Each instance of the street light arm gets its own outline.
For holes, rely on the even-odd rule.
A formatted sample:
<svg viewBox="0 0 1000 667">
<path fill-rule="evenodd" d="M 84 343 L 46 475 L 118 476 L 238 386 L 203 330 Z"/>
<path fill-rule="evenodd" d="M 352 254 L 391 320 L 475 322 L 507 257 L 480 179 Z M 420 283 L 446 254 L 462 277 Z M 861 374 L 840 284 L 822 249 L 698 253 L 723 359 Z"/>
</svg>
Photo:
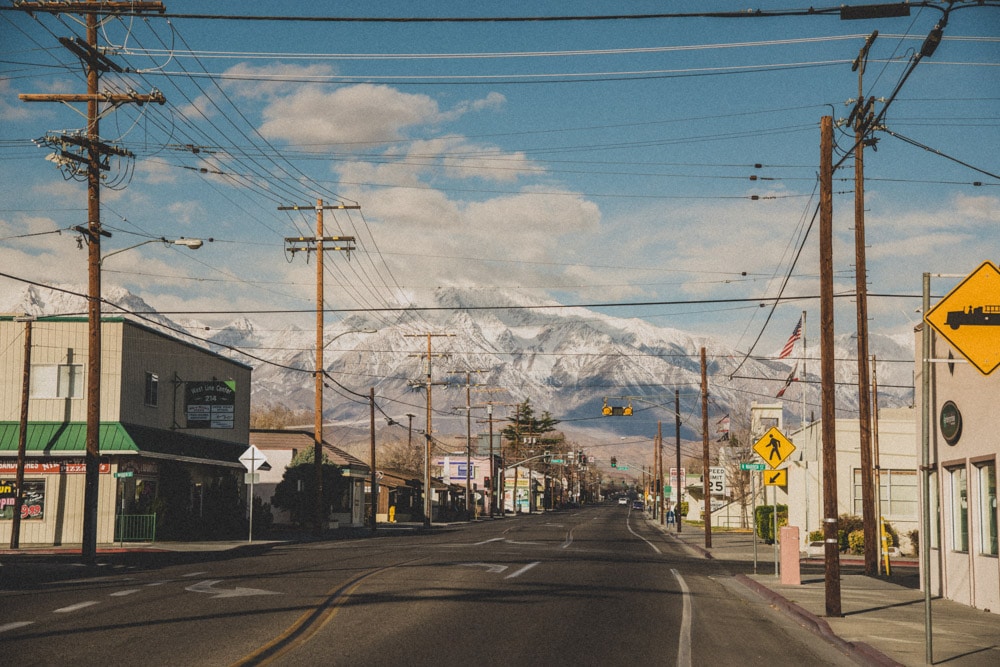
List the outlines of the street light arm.
<svg viewBox="0 0 1000 667">
<path fill-rule="evenodd" d="M 379 331 L 377 329 L 369 328 L 364 329 L 350 330 L 342 332 L 333 337 L 323 345 L 324 349 L 330 345 L 333 342 L 343 336 L 350 334 L 360 333 L 369 334 L 377 333 Z"/>
<path fill-rule="evenodd" d="M 167 246 L 174 245 L 185 247 L 195 251 L 204 245 L 204 240 L 199 238 L 189 238 L 181 237 L 175 240 L 171 240 L 164 237 L 158 237 L 160 238 L 150 239 L 131 246 L 110 252 L 103 256 L 100 260 L 101 265 L 111 256 L 152 243 L 160 242 Z M 209 243 L 215 239 L 209 238 Z"/>
<path fill-rule="evenodd" d="M 504 466 L 504 470 L 517 467 L 523 464 L 536 459 L 544 458 L 550 454 L 543 454 L 541 455 L 537 455 L 523 460 L 515 463 Z"/>
</svg>

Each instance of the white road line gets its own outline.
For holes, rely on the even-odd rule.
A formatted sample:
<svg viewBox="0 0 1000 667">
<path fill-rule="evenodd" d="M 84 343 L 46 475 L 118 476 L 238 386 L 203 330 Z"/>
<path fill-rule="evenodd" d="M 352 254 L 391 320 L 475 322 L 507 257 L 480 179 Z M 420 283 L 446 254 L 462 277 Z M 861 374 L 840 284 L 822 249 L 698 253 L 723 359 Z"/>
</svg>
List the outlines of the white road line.
<svg viewBox="0 0 1000 667">
<path fill-rule="evenodd" d="M 98 601 L 86 601 L 79 603 L 55 610 L 53 613 L 68 613 L 76 611 L 98 604 Z"/>
<path fill-rule="evenodd" d="M 540 560 L 526 565 L 512 573 L 506 576 L 505 579 L 510 579 L 515 578 L 528 571 L 539 564 L 540 564 Z"/>
<path fill-rule="evenodd" d="M 566 549 L 572 544 L 573 540 L 573 529 L 567 532 L 566 540 L 564 542 L 561 546 L 561 548 Z"/>
<path fill-rule="evenodd" d="M 0 625 L 0 633 L 6 632 L 30 625 L 34 623 L 33 621 L 25 621 L 23 622 L 13 622 L 2 625 Z"/>
<path fill-rule="evenodd" d="M 635 532 L 632 528 L 628 519 L 626 519 L 626 524 L 628 529 L 630 533 L 647 543 L 658 555 L 662 553 L 658 547 L 654 544 L 644 537 Z"/>
<path fill-rule="evenodd" d="M 692 664 L 691 659 L 691 644 L 692 608 L 690 591 L 685 581 L 679 572 L 675 569 L 671 569 L 672 573 L 677 580 L 681 588 L 682 594 L 682 618 L 679 637 L 677 663 L 678 667 L 688 667 Z"/>
<path fill-rule="evenodd" d="M 499 537 L 497 538 L 493 538 L 479 542 L 473 544 L 473 546 L 479 546 L 498 541 L 502 541 L 506 538 Z"/>
<path fill-rule="evenodd" d="M 134 593 L 138 593 L 140 589 L 128 589 L 119 591 L 109 594 L 109 596 L 114 597 L 122 597 L 134 594 Z"/>
<path fill-rule="evenodd" d="M 183 575 L 181 576 L 186 577 L 197 577 L 205 574 L 208 573 L 204 571 L 200 571 L 198 572 L 194 572 Z"/>
</svg>

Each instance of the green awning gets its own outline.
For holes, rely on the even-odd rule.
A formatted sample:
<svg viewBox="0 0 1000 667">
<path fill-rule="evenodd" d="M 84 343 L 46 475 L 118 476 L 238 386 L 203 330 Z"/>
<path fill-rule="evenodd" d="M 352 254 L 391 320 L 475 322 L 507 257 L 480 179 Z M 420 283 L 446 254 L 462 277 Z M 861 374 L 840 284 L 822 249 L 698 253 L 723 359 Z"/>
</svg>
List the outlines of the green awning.
<svg viewBox="0 0 1000 667">
<path fill-rule="evenodd" d="M 31 422 L 27 425 L 26 450 L 28 454 L 60 455 L 83 455 L 86 450 L 86 423 Z M 100 423 L 99 436 L 101 453 L 122 452 L 140 452 L 139 447 L 120 422 Z M 17 452 L 20 427 L 18 422 L 0 422 L 0 452 Z"/>
<path fill-rule="evenodd" d="M 225 441 L 193 435 L 180 430 L 166 430 L 117 422 L 100 423 L 99 436 L 99 450 L 101 455 L 125 454 L 144 455 L 167 459 L 198 461 L 215 464 L 228 464 L 241 467 L 239 457 L 249 444 Z M 26 451 L 29 456 L 83 456 L 86 451 L 86 423 L 30 422 L 27 426 Z M 19 422 L 0 422 L 0 456 L 16 455 L 18 444 Z"/>
</svg>

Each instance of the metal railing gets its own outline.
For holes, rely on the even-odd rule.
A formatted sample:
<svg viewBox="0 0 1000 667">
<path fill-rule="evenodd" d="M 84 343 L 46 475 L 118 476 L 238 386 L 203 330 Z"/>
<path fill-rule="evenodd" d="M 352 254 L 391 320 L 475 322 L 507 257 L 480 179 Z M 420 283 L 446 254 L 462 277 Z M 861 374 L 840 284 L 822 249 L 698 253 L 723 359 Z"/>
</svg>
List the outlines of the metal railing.
<svg viewBox="0 0 1000 667">
<path fill-rule="evenodd" d="M 121 542 L 155 542 L 156 522 L 156 514 L 147 515 L 119 515 L 116 519 L 115 542 Z"/>
</svg>

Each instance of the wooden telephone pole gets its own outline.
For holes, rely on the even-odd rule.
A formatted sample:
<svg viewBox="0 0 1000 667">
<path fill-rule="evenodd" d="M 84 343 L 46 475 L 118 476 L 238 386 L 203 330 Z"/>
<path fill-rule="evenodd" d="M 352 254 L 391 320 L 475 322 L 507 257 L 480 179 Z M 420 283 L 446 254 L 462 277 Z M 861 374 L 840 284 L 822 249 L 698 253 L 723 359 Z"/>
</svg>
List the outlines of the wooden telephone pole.
<svg viewBox="0 0 1000 667">
<path fill-rule="evenodd" d="M 324 365 L 323 361 L 324 341 L 324 251 L 345 251 L 349 259 L 355 237 L 324 236 L 324 210 L 360 209 L 358 205 L 324 205 L 323 200 L 318 198 L 315 206 L 316 216 L 316 237 L 285 237 L 286 250 L 293 255 L 298 252 L 316 252 L 317 303 L 316 308 L 316 343 L 314 427 L 314 458 L 316 493 L 316 504 L 314 516 L 314 534 L 321 535 L 327 514 L 324 504 L 323 481 L 323 381 Z M 309 206 L 278 207 L 278 210 L 308 210 L 314 208 Z M 326 241 L 345 244 L 329 247 L 323 247 Z"/>
<path fill-rule="evenodd" d="M 872 110 L 874 97 L 865 102 L 863 94 L 863 77 L 869 50 L 878 35 L 876 30 L 867 39 L 851 69 L 858 71 L 858 97 L 852 116 L 855 132 L 854 156 L 855 168 L 855 249 L 859 415 L 860 454 L 865 575 L 872 576 L 878 574 L 878 530 L 879 518 L 876 513 L 876 490 L 874 483 L 872 422 L 870 382 L 865 225 L 864 147 L 874 114 Z"/>
<path fill-rule="evenodd" d="M 451 336 L 455 334 L 437 333 L 429 333 L 423 334 L 408 334 L 404 337 L 426 336 L 427 347 L 426 356 L 426 375 L 425 379 L 426 397 L 426 417 L 424 461 L 424 517 L 423 524 L 426 528 L 432 525 L 432 489 L 431 485 L 432 437 L 432 388 L 435 383 L 432 380 L 432 338 L 436 336 Z"/>
<path fill-rule="evenodd" d="M 837 472 L 835 406 L 834 308 L 832 247 L 833 243 L 832 224 L 833 213 L 832 198 L 832 172 L 833 118 L 825 115 L 821 118 L 820 175 L 820 237 L 819 241 L 821 313 L 820 319 L 822 405 L 823 522 L 825 549 L 825 607 L 827 616 L 841 617 L 840 571 L 838 525 Z"/>
<path fill-rule="evenodd" d="M 104 156 L 114 155 L 128 159 L 135 157 L 128 151 L 100 140 L 99 121 L 103 115 L 124 104 L 166 103 L 164 96 L 157 90 L 148 94 L 100 92 L 99 88 L 100 74 L 108 71 L 121 72 L 125 71 L 100 51 L 98 45 L 98 31 L 101 15 L 113 15 L 119 12 L 165 12 L 161 2 L 115 2 L 89 0 L 82 2 L 23 2 L 16 5 L 16 9 L 31 12 L 84 14 L 87 40 L 60 38 L 60 43 L 80 59 L 86 72 L 87 92 L 68 94 L 21 94 L 18 99 L 27 102 L 87 103 L 86 130 L 78 134 L 47 136 L 43 142 L 60 150 L 59 158 L 73 175 L 85 175 L 88 189 L 88 225 L 74 227 L 86 238 L 88 249 L 88 354 L 86 393 L 87 403 L 85 449 L 85 481 L 81 554 L 84 564 L 93 565 L 96 559 L 100 471 L 101 355 L 101 238 L 112 236 L 101 225 L 100 197 L 102 172 L 111 169 Z"/>
</svg>

